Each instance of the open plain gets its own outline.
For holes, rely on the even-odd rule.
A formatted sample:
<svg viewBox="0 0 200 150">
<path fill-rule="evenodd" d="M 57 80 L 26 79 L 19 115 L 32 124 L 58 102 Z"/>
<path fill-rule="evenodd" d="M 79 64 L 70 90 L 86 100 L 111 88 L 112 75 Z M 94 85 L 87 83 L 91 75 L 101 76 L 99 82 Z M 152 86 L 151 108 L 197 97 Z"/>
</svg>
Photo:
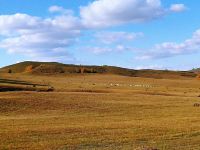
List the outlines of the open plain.
<svg viewBox="0 0 200 150">
<path fill-rule="evenodd" d="M 10 74 L 2 73 L 0 78 L 10 80 L 25 81 L 28 83 L 36 83 L 39 85 L 50 85 L 54 87 L 54 91 L 50 92 L 42 91 L 8 91 L 0 92 L 0 149 L 9 149 L 52 150 L 56 149 L 60 150 L 71 149 L 120 149 L 151 150 L 155 149 L 164 150 L 198 150 L 200 146 L 200 116 L 199 118 L 200 107 L 194 105 L 200 103 L 200 81 L 195 78 L 165 79 L 158 79 L 134 77 L 128 77 L 116 75 L 102 74 L 53 75 L 45 76 L 14 74 Z"/>
</svg>

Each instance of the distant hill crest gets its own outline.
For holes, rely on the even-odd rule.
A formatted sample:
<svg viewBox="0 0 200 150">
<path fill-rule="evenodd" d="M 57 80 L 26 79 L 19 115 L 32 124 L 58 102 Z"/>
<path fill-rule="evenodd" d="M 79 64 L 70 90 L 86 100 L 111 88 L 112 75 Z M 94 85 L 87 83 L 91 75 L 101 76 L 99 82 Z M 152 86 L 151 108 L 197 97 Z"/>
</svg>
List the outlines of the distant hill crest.
<svg viewBox="0 0 200 150">
<path fill-rule="evenodd" d="M 118 67 L 112 66 L 93 66 L 81 65 L 65 64 L 54 62 L 44 62 L 24 61 L 26 62 L 22 62 L 8 66 L 4 67 L 0 69 L 0 72 L 7 73 L 26 73 L 39 75 L 48 74 L 98 74 L 110 74 L 126 76 L 137 77 L 158 78 L 193 78 L 197 76 L 197 74 L 194 70 L 192 71 L 179 71 L 159 70 L 137 70 Z"/>
</svg>

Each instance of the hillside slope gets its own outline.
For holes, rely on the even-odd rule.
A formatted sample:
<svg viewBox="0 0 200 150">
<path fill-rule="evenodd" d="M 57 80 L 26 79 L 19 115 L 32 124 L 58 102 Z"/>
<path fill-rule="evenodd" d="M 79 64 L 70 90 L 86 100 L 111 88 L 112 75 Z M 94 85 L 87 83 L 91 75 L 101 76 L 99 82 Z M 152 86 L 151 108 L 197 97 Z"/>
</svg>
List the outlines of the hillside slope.
<svg viewBox="0 0 200 150">
<path fill-rule="evenodd" d="M 0 69 L 0 72 L 7 73 L 28 73 L 40 75 L 43 74 L 72 74 L 70 73 L 77 74 L 93 73 L 106 74 L 113 74 L 125 76 L 137 77 L 158 78 L 178 78 L 187 77 L 191 78 L 196 77 L 197 73 L 190 71 L 178 71 L 158 70 L 136 70 L 118 67 L 112 66 L 87 66 L 77 65 L 65 64 L 54 62 L 39 62 L 25 61 L 27 62 L 23 62 L 4 67 Z"/>
</svg>

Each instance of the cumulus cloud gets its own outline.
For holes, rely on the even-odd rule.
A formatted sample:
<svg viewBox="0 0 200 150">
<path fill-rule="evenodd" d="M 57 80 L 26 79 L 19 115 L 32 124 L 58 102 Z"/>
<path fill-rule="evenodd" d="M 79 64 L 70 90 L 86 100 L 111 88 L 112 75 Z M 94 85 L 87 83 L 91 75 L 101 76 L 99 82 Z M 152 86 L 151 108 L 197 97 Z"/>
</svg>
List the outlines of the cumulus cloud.
<svg viewBox="0 0 200 150">
<path fill-rule="evenodd" d="M 129 32 L 131 33 L 127 32 L 117 32 L 111 31 L 113 32 L 106 31 L 106 32 L 104 31 L 100 31 L 102 32 L 97 32 L 94 37 L 97 39 L 95 40 L 104 44 L 122 43 L 127 42 L 131 42 L 138 38 L 142 37 L 143 35 L 143 33 L 133 33 Z"/>
<path fill-rule="evenodd" d="M 185 5 L 183 4 L 172 4 L 170 8 L 170 11 L 175 12 L 182 12 L 186 10 L 187 9 Z"/>
<path fill-rule="evenodd" d="M 82 32 L 90 30 L 127 23 L 144 22 L 159 18 L 166 13 L 166 9 L 162 7 L 160 0 L 95 0 L 88 5 L 80 8 L 80 17 L 75 17 L 72 11 L 56 5 L 49 8 L 49 13 L 56 13 L 51 17 L 43 18 L 25 14 L 18 13 L 11 15 L 0 15 L 0 48 L 6 50 L 10 53 L 17 54 L 22 54 L 36 59 L 37 58 L 44 60 L 48 59 L 51 60 L 53 59 L 57 61 L 65 59 L 66 60 L 73 58 L 70 53 L 70 49 L 78 40 Z M 99 53 L 112 52 L 120 52 L 133 49 L 128 46 L 124 46 L 123 41 L 132 41 L 142 36 L 142 33 L 113 32 L 112 32 L 98 32 L 95 36 L 96 40 L 104 44 L 116 44 L 112 48 L 111 46 L 103 47 L 98 46 L 87 48 L 91 51 L 97 54 Z"/>
<path fill-rule="evenodd" d="M 86 26 L 91 27 L 105 27 L 126 23 L 132 23 L 143 22 L 155 19 L 160 17 L 164 15 L 165 14 L 165 10 L 161 5 L 161 4 L 160 0 L 125 0 L 127 1 L 121 0 L 97 0 L 87 5 L 89 6 L 81 7 L 80 10 L 80 14 L 83 22 Z"/>
<path fill-rule="evenodd" d="M 17 13 L 18 14 L 10 15 L 1 15 L 0 18 L 0 35 L 9 36 L 16 34 L 16 32 L 19 33 L 25 31 L 23 32 L 34 29 L 39 29 L 39 28 L 41 24 L 41 19 L 37 17 L 30 16 L 25 14 L 21 14 Z"/>
<path fill-rule="evenodd" d="M 33 58 L 49 59 L 53 58 L 57 60 L 59 58 L 63 58 L 67 60 L 70 56 L 68 50 L 70 46 L 76 42 L 80 35 L 80 31 L 81 26 L 78 18 L 70 15 L 61 15 L 51 18 L 45 18 L 45 19 L 38 17 L 31 16 L 26 14 L 16 14 L 12 15 L 0 15 L 0 36 L 2 37 L 0 43 L 0 47 L 6 50 L 10 53 L 18 54 L 22 54 L 27 56 L 31 56 Z"/>
<path fill-rule="evenodd" d="M 167 42 L 155 45 L 150 51 L 146 53 L 139 57 L 136 58 L 139 59 L 157 59 L 171 57 L 179 55 L 190 54 L 200 51 L 200 29 L 193 33 L 193 36 L 189 39 L 188 39 L 181 43 Z"/>
</svg>

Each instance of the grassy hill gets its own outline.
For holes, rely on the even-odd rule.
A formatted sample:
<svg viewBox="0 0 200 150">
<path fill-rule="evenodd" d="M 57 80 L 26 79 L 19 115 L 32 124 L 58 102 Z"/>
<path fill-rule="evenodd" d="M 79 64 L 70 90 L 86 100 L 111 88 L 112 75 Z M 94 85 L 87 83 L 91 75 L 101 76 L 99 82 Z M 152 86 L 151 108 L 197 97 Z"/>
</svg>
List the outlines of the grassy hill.
<svg viewBox="0 0 200 150">
<path fill-rule="evenodd" d="M 136 70 L 118 67 L 112 66 L 92 66 L 65 64 L 54 62 L 38 62 L 26 61 L 24 62 L 23 62 L 4 67 L 0 69 L 0 72 L 7 73 L 28 73 L 41 75 L 46 74 L 97 74 L 112 74 L 126 76 L 137 77 L 158 78 L 178 78 L 187 77 L 191 78 L 196 77 L 196 73 L 192 71 L 178 71 L 158 70 Z"/>
<path fill-rule="evenodd" d="M 146 70 L 133 70 L 108 66 L 84 66 L 88 71 L 93 72 L 92 75 L 81 75 L 67 74 L 73 70 L 77 71 L 76 74 L 80 74 L 80 70 L 83 66 L 68 65 L 53 63 L 25 62 L 3 68 L 4 71 L 19 72 L 17 73 L 0 73 L 0 80 L 0 150 L 14 149 L 29 150 L 60 149 L 105 149 L 109 150 L 118 149 L 151 150 L 155 149 L 164 150 L 198 150 L 200 146 L 199 106 L 200 104 L 200 82 L 194 78 L 184 78 L 187 76 L 192 77 L 195 73 L 185 72 Z M 46 74 L 45 71 L 55 73 L 56 72 L 63 75 L 39 75 Z M 172 78 L 170 79 L 154 79 L 151 77 L 161 78 Z M 127 76 L 114 75 L 116 74 L 129 75 Z M 139 76 L 140 78 L 135 78 L 131 76 Z M 151 78 L 142 78 L 141 76 L 147 77 Z"/>
</svg>

